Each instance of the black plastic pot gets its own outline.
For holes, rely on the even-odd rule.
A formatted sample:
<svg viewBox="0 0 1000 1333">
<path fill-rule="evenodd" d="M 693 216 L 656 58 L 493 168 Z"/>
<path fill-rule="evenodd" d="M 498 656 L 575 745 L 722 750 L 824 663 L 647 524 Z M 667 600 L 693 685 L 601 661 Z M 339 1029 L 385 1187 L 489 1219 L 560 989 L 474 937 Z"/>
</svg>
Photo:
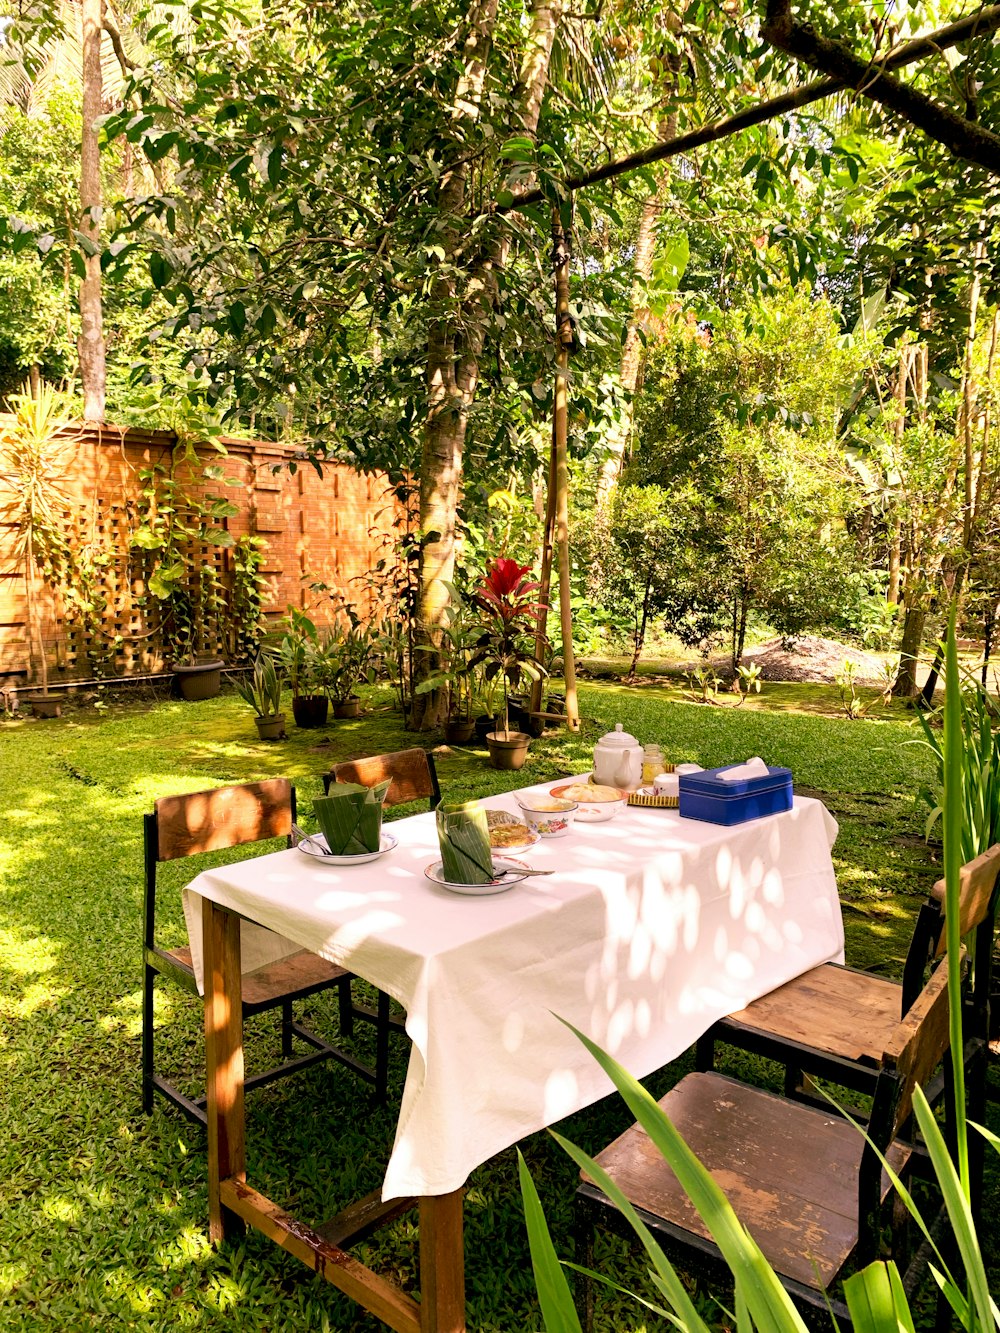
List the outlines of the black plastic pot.
<svg viewBox="0 0 1000 1333">
<path fill-rule="evenodd" d="M 450 745 L 465 745 L 471 742 L 477 726 L 472 719 L 448 719 L 444 725 L 444 738 L 446 743 Z"/>
<path fill-rule="evenodd" d="M 190 664 L 174 664 L 173 668 L 175 681 L 181 697 L 189 701 L 198 701 L 215 697 L 219 694 L 221 685 L 221 671 L 224 665 L 221 659 Z"/>
<path fill-rule="evenodd" d="M 295 724 L 302 728 L 316 728 L 326 725 L 330 700 L 324 695 L 302 695 L 292 699 L 292 707 Z"/>
<path fill-rule="evenodd" d="M 484 714 L 476 718 L 474 724 L 474 729 L 476 738 L 480 745 L 485 745 L 487 735 L 495 729 L 496 724 L 496 720 L 492 715 Z"/>
</svg>

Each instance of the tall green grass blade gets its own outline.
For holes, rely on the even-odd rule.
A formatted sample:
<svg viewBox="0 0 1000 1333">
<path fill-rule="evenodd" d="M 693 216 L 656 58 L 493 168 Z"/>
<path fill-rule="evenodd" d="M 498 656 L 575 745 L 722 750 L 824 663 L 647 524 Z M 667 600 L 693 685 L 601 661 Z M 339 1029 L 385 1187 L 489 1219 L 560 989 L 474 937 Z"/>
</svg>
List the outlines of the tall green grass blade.
<svg viewBox="0 0 1000 1333">
<path fill-rule="evenodd" d="M 663 1306 L 659 1305 L 604 1274 L 569 1260 L 561 1260 L 563 1267 L 578 1273 L 607 1288 L 627 1297 L 672 1325 L 683 1333 L 686 1333 L 687 1325 L 670 1310 Z M 661 1290 L 665 1290 L 655 1272 L 649 1269 L 648 1275 L 651 1282 Z"/>
<path fill-rule="evenodd" d="M 959 1177 L 939 1125 L 921 1089 L 915 1088 L 914 1093 L 914 1112 L 926 1145 L 943 1197 L 957 1246 L 962 1258 L 966 1277 L 979 1328 L 984 1330 L 993 1326 L 995 1318 L 1000 1324 L 989 1290 L 989 1285 L 969 1201 L 968 1182 Z M 952 1063 L 961 1064 L 959 1058 Z"/>
<path fill-rule="evenodd" d="M 805 1327 L 788 1294 L 753 1240 L 738 1219 L 725 1195 L 648 1092 L 614 1059 L 572 1025 L 567 1023 L 613 1081 L 632 1112 L 670 1166 L 713 1237 L 743 1294 L 756 1326 L 762 1330 L 800 1330 Z"/>
<path fill-rule="evenodd" d="M 961 947 L 959 908 L 959 882 L 963 856 L 963 797 L 965 793 L 965 750 L 962 711 L 961 676 L 959 672 L 955 629 L 957 608 L 953 602 L 949 618 L 945 657 L 944 760 L 944 805 L 943 824 L 946 895 L 945 903 L 947 956 L 951 961 L 948 978 L 949 1022 L 955 1100 L 956 1138 L 959 1176 L 966 1199 L 970 1197 L 968 1149 L 965 1115 L 966 1102 L 964 1077 L 961 978 L 958 963 Z"/>
<path fill-rule="evenodd" d="M 988 1143 L 997 1151 L 1000 1152 L 1000 1136 L 998 1136 L 986 1127 L 970 1120 L 969 1125 L 985 1138 Z"/>
<path fill-rule="evenodd" d="M 901 1333 L 915 1333 L 913 1321 L 896 1263 L 879 1261 L 845 1279 L 843 1286 L 855 1333 L 890 1333 L 894 1329 Z"/>
<path fill-rule="evenodd" d="M 518 1148 L 518 1170 L 533 1271 L 543 1319 L 547 1333 L 583 1333 L 565 1272 L 556 1255 L 542 1205 L 526 1162 Z"/>
</svg>

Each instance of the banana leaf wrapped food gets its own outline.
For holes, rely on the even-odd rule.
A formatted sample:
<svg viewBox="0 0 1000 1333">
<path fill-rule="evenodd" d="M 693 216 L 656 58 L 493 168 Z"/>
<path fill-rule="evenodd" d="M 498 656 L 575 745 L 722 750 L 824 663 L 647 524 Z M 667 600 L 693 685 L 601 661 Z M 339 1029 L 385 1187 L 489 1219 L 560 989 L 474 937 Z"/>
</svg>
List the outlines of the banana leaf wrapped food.
<svg viewBox="0 0 1000 1333">
<path fill-rule="evenodd" d="M 437 826 L 444 878 L 450 883 L 468 885 L 487 884 L 493 880 L 494 874 L 486 811 L 477 800 L 458 804 L 440 804 L 436 812 Z"/>
<path fill-rule="evenodd" d="M 327 795 L 314 801 L 314 812 L 330 852 L 335 855 L 355 855 L 379 850 L 381 836 L 383 803 L 391 781 L 387 780 L 371 788 L 357 784 L 336 782 L 332 784 Z"/>
</svg>

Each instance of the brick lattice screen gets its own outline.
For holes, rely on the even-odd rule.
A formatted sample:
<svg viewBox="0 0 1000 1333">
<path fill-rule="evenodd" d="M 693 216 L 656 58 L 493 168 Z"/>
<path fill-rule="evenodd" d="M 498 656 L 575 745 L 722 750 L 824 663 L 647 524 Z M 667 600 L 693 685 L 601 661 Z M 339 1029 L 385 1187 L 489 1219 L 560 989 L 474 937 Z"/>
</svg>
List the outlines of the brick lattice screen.
<svg viewBox="0 0 1000 1333">
<path fill-rule="evenodd" d="M 38 578 L 35 583 L 50 681 L 140 675 L 164 669 L 158 601 L 144 593 L 144 576 L 153 564 L 150 554 L 131 544 L 140 511 L 141 470 L 157 463 L 169 467 L 177 439 L 168 433 L 104 427 L 88 429 L 73 449 L 62 486 L 70 502 L 62 511 L 63 527 L 92 582 L 80 587 L 81 594 L 95 593 L 100 632 L 90 634 L 72 604 Z M 225 440 L 225 456 L 208 447 L 199 451 L 199 465 L 216 462 L 237 485 L 195 482 L 183 463 L 177 472 L 192 495 L 221 494 L 240 510 L 223 524 L 235 538 L 254 533 L 266 542 L 262 571 L 265 581 L 264 612 L 267 619 L 278 619 L 290 604 L 315 610 L 322 623 L 327 603 L 308 588 L 311 580 L 321 581 L 364 610 L 369 605 L 360 579 L 386 552 L 399 511 L 384 476 L 358 474 L 342 466 L 324 466 L 322 480 L 307 463 L 291 475 L 286 466 L 294 451 L 272 443 Z M 28 683 L 30 657 L 23 569 L 15 570 L 10 529 L 0 524 L 0 685 Z M 232 580 L 232 552 L 227 548 L 205 545 L 199 554 L 202 562 L 212 562 L 224 587 Z M 217 642 L 202 645 L 224 655 L 227 645 Z"/>
</svg>

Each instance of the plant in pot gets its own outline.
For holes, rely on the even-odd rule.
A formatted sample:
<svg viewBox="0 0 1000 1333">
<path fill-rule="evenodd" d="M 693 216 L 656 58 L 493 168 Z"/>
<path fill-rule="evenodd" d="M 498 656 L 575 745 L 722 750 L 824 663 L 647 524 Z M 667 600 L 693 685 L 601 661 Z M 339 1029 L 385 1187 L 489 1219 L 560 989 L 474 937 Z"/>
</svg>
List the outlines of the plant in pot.
<svg viewBox="0 0 1000 1333">
<path fill-rule="evenodd" d="M 289 607 L 283 635 L 279 645 L 279 659 L 292 689 L 292 708 L 296 725 L 305 728 L 317 727 L 326 724 L 329 704 L 326 691 L 329 678 L 327 653 L 314 623 L 301 609 Z"/>
<path fill-rule="evenodd" d="M 43 630 L 43 611 L 38 580 L 54 589 L 72 565 L 72 552 L 61 522 L 61 513 L 71 506 L 62 481 L 72 467 L 73 450 L 80 438 L 73 425 L 73 396 L 44 382 L 35 395 L 27 382 L 20 392 L 9 396 L 7 403 L 13 417 L 0 428 L 0 521 L 9 528 L 15 567 L 5 574 L 23 574 L 29 660 L 32 679 L 41 686 L 41 694 L 27 697 L 36 716 L 58 717 L 60 705 L 48 689 L 48 670 Z"/>
<path fill-rule="evenodd" d="M 482 626 L 472 618 L 453 585 L 446 584 L 452 599 L 445 611 L 445 621 L 441 628 L 440 669 L 427 677 L 416 687 L 416 693 L 425 693 L 435 689 L 446 690 L 448 712 L 444 727 L 444 740 L 451 745 L 465 745 L 472 740 L 476 726 L 473 713 L 473 685 L 474 675 L 471 663 L 482 634 Z"/>
<path fill-rule="evenodd" d="M 255 659 L 250 677 L 240 679 L 236 685 L 241 698 L 255 711 L 255 722 L 261 740 L 276 740 L 285 737 L 285 718 L 281 710 L 281 700 L 283 685 L 283 671 L 277 667 L 271 655 L 260 649 Z"/>
<path fill-rule="evenodd" d="M 337 658 L 337 664 L 329 689 L 335 718 L 356 718 L 360 711 L 360 699 L 356 691 L 362 683 L 372 683 L 376 676 L 374 665 L 375 637 L 371 629 L 363 624 L 350 605 L 343 609 L 348 621 L 347 628 L 341 622 L 329 634 L 329 652 Z"/>
<path fill-rule="evenodd" d="M 140 556 L 145 599 L 150 597 L 158 608 L 163 652 L 172 665 L 177 694 L 190 701 L 211 698 L 219 693 L 224 663 L 218 654 L 227 615 L 227 593 L 215 558 L 205 558 L 205 548 L 231 549 L 236 541 L 224 525 L 239 514 L 239 508 L 221 495 L 200 495 L 188 487 L 224 481 L 218 464 L 194 470 L 197 474 L 183 481 L 181 474 L 193 458 L 187 445 L 179 442 L 168 465 L 157 463 L 138 471 L 142 486 L 138 511 L 139 523 L 131 538 L 131 545 Z"/>
<path fill-rule="evenodd" d="M 500 680 L 503 691 L 503 725 L 486 736 L 492 766 L 502 769 L 519 769 L 524 763 L 530 739 L 527 733 L 510 729 L 510 694 L 528 680 L 534 681 L 545 675 L 545 669 L 534 653 L 535 623 L 540 606 L 535 596 L 540 586 L 526 577 L 530 568 L 502 556 L 493 562 L 476 592 L 474 600 L 481 617 L 479 639 L 469 666 L 480 666 L 486 683 Z"/>
</svg>

